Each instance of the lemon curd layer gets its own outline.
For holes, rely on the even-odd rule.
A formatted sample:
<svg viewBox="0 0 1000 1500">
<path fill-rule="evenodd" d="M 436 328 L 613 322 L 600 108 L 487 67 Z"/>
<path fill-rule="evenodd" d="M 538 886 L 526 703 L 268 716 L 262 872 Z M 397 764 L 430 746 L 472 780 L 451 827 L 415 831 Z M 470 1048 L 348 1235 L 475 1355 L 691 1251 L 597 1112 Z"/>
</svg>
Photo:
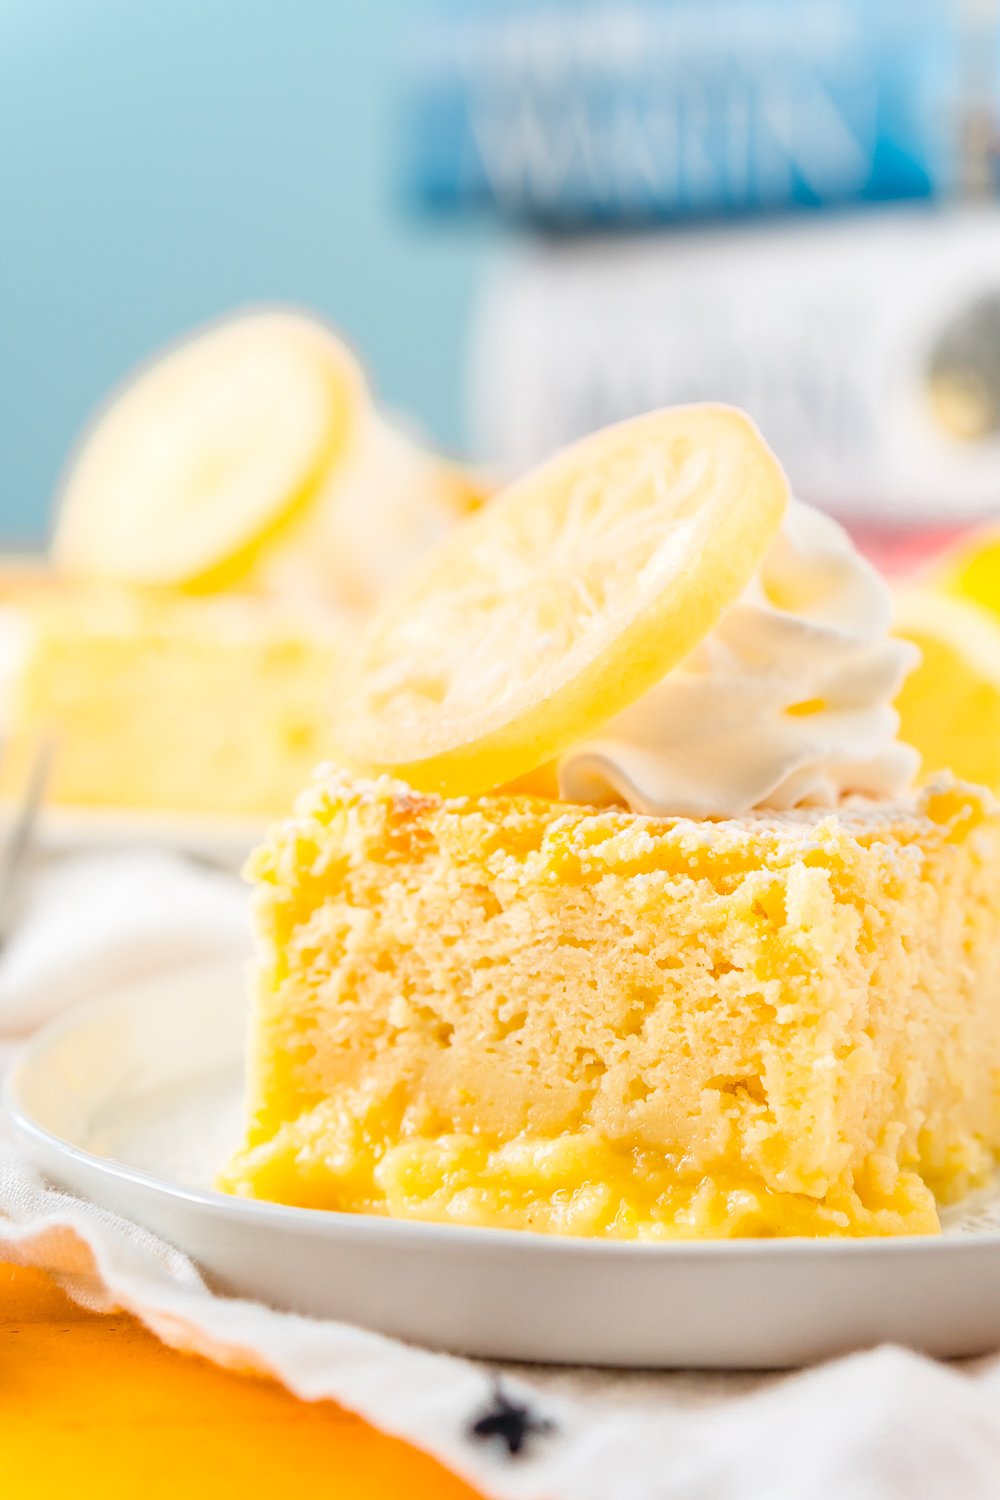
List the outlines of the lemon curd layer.
<svg viewBox="0 0 1000 1500">
<path fill-rule="evenodd" d="M 939 1227 L 937 1204 L 964 1195 L 992 1170 L 1000 1140 L 1000 818 L 980 792 L 957 784 L 928 789 L 911 800 L 697 821 L 499 795 L 443 800 L 386 778 L 362 782 L 331 771 L 319 777 L 253 860 L 259 942 L 251 1033 L 248 1136 L 222 1180 L 230 1192 L 306 1206 L 576 1234 L 650 1237 L 931 1232 Z"/>
</svg>

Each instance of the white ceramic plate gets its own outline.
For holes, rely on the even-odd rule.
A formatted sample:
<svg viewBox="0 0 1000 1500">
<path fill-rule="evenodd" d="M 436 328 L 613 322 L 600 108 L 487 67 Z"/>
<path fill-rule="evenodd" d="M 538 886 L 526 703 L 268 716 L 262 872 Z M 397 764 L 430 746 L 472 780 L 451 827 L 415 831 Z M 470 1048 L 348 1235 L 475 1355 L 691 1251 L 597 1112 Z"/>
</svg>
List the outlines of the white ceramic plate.
<svg viewBox="0 0 1000 1500">
<path fill-rule="evenodd" d="M 564 1239 L 520 1232 L 471 1229 L 295 1209 L 227 1198 L 209 1186 L 239 1131 L 243 1002 L 240 975 L 230 968 L 181 971 L 132 987 L 58 1019 L 32 1042 L 7 1084 L 19 1144 L 49 1178 L 146 1226 L 191 1255 L 219 1288 L 304 1313 L 340 1318 L 429 1346 L 488 1357 L 628 1366 L 778 1367 L 795 1365 L 888 1339 L 944 1356 L 971 1355 L 1000 1347 L 1000 1193 L 951 1222 L 943 1237 L 872 1241 L 800 1240 L 641 1244 Z"/>
<path fill-rule="evenodd" d="M 267 820 L 201 816 L 163 812 L 47 805 L 40 815 L 37 837 L 40 848 L 46 853 L 67 854 L 90 851 L 118 851 L 132 849 L 162 849 L 186 854 L 225 868 L 239 869 L 251 850 L 260 843 L 266 831 Z M 0 841 L 18 811 L 11 803 L 0 801 Z"/>
</svg>

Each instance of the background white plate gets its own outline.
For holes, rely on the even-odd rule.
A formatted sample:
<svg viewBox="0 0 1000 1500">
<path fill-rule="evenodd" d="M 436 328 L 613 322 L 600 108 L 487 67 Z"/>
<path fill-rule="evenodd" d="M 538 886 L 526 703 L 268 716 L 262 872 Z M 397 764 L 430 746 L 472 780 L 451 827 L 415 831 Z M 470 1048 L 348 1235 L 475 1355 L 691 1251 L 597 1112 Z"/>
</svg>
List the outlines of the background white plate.
<svg viewBox="0 0 1000 1500">
<path fill-rule="evenodd" d="M 37 1036 L 8 1081 L 8 1100 L 20 1146 L 52 1180 L 146 1226 L 194 1257 L 218 1288 L 305 1313 L 341 1318 L 422 1344 L 491 1358 L 633 1366 L 779 1367 L 795 1365 L 888 1339 L 943 1356 L 979 1354 L 1000 1346 L 1000 1194 L 955 1218 L 942 1237 L 870 1241 L 798 1240 L 640 1244 L 565 1239 L 522 1232 L 469 1229 L 296 1209 L 226 1198 L 209 1185 L 239 1132 L 243 1005 L 241 977 L 230 967 L 176 971 L 67 1014 Z"/>
<path fill-rule="evenodd" d="M 40 851 L 49 854 L 70 854 L 91 851 L 116 851 L 140 849 L 161 849 L 190 856 L 223 868 L 238 871 L 253 848 L 262 841 L 268 826 L 267 820 L 122 809 L 107 809 L 46 804 L 41 811 L 36 838 Z M 0 799 L 0 843 L 18 811 L 15 804 Z"/>
</svg>

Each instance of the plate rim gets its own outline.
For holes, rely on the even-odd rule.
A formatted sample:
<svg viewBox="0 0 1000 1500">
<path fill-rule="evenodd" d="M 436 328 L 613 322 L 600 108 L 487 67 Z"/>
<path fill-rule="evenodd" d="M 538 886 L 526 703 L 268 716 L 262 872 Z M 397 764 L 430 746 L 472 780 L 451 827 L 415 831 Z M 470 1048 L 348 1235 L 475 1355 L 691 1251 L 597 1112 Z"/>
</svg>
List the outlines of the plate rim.
<svg viewBox="0 0 1000 1500">
<path fill-rule="evenodd" d="M 784 1236 L 729 1238 L 635 1240 L 541 1233 L 533 1230 L 458 1224 L 295 1206 L 226 1194 L 216 1189 L 191 1187 L 86 1149 L 35 1120 L 20 1093 L 23 1078 L 43 1060 L 45 1052 L 102 1013 L 121 1006 L 141 1008 L 141 986 L 224 965 L 217 960 L 157 970 L 69 1006 L 39 1028 L 23 1043 L 0 1088 L 0 1105 L 5 1110 L 15 1139 L 27 1140 L 92 1171 L 205 1212 L 252 1226 L 264 1219 L 275 1226 L 308 1231 L 326 1237 L 401 1241 L 416 1250 L 436 1247 L 440 1242 L 465 1244 L 472 1251 L 502 1250 L 517 1255 L 564 1255 L 593 1260 L 617 1260 L 625 1256 L 676 1261 L 768 1260 L 775 1256 L 825 1261 L 844 1257 L 929 1257 L 1000 1252 L 1000 1229 L 959 1236 L 941 1234 L 880 1236 Z"/>
<path fill-rule="evenodd" d="M 211 814 L 158 808 L 120 807 L 50 801 L 42 808 L 37 831 L 42 847 L 73 852 L 94 849 L 148 848 L 158 851 L 228 851 L 234 860 L 245 858 L 248 852 L 265 840 L 270 827 L 291 813 L 291 806 L 284 814 L 274 813 L 269 815 Z M 18 803 L 6 794 L 0 796 L 0 827 L 8 823 L 17 815 Z"/>
</svg>

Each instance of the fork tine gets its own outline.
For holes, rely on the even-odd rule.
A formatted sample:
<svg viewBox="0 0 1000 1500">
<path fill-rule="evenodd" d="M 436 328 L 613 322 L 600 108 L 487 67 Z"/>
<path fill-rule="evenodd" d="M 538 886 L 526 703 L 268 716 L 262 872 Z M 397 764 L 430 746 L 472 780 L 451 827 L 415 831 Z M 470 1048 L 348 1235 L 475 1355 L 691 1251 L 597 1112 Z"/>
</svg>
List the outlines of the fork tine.
<svg viewBox="0 0 1000 1500">
<path fill-rule="evenodd" d="M 9 940 L 14 927 L 20 884 L 35 842 L 39 817 L 43 804 L 55 749 L 55 737 L 49 736 L 41 741 L 32 760 L 23 796 L 18 806 L 12 827 L 0 853 L 0 953 Z"/>
</svg>

